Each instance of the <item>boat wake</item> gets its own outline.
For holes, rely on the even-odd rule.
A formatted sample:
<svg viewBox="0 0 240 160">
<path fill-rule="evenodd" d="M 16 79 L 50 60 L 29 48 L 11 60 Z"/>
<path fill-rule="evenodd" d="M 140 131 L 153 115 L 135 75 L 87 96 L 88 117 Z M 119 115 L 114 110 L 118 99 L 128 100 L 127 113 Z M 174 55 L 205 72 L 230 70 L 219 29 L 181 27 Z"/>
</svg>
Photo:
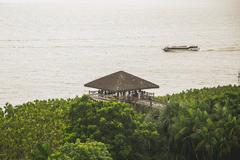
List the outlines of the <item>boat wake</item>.
<svg viewBox="0 0 240 160">
<path fill-rule="evenodd" d="M 211 49 L 201 50 L 203 51 L 207 51 L 210 52 L 208 51 L 217 52 L 215 51 L 219 52 L 223 51 L 221 52 L 230 51 L 240 51 L 240 46 L 236 47 L 227 47 L 221 48 Z"/>
</svg>

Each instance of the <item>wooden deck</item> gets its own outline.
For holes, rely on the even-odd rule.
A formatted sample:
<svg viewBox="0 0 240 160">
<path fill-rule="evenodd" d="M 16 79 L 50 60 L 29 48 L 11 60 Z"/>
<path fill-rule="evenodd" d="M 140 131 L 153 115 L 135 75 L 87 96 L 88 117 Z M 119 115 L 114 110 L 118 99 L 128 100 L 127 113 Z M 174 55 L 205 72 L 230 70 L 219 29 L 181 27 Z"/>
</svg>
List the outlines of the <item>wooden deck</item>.
<svg viewBox="0 0 240 160">
<path fill-rule="evenodd" d="M 91 95 L 90 93 L 90 96 L 93 100 L 98 101 L 116 101 L 128 103 L 136 105 L 140 105 L 153 108 L 158 109 L 162 109 L 160 108 L 164 107 L 162 104 L 153 100 L 139 99 L 135 99 L 131 101 L 128 100 L 123 98 L 121 99 L 122 98 L 118 99 L 110 96 L 105 96 Z"/>
</svg>

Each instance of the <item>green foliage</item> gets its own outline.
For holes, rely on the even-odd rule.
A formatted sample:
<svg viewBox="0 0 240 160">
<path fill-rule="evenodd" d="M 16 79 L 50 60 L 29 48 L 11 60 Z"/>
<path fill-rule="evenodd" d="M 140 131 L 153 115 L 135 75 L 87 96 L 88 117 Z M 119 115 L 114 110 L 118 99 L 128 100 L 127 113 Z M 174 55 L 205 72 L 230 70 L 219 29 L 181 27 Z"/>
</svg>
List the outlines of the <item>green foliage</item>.
<svg viewBox="0 0 240 160">
<path fill-rule="evenodd" d="M 67 101 L 63 100 L 49 100 L 47 101 L 39 101 L 29 102 L 25 104 L 16 106 L 14 107 L 10 104 L 6 104 L 4 107 L 4 112 L 0 114 L 1 121 L 0 124 L 0 133 L 1 137 L 0 144 L 0 153 L 1 159 L 31 159 L 34 152 L 39 145 L 45 144 L 49 144 L 52 149 L 58 148 L 61 143 L 61 141 L 64 137 L 65 121 L 65 116 L 64 114 L 67 110 L 69 105 Z"/>
<path fill-rule="evenodd" d="M 77 139 L 76 143 L 66 143 L 62 146 L 53 154 L 52 155 L 50 159 L 55 160 L 55 159 L 58 160 L 112 160 L 110 153 L 109 153 L 105 144 L 100 142 L 88 142 L 82 143 L 78 140 Z"/>
<path fill-rule="evenodd" d="M 147 109 L 142 112 L 137 112 L 129 104 L 114 102 L 98 102 L 94 101 L 88 96 L 84 96 L 66 100 L 62 99 L 46 100 L 30 102 L 20 105 L 14 106 L 7 104 L 0 111 L 0 159 L 6 160 L 10 159 L 59 160 L 78 159 L 85 160 L 99 160 L 103 159 L 126 160 L 188 160 L 237 160 L 240 155 L 240 86 L 224 86 L 224 87 L 197 89 L 191 90 L 177 94 L 157 98 L 158 101 L 165 104 L 161 110 L 155 110 Z"/>
<path fill-rule="evenodd" d="M 237 151 L 239 157 L 240 145 L 240 88 L 238 87 L 227 86 L 225 87 L 221 87 L 209 89 L 194 90 L 184 93 L 176 94 L 172 96 L 162 97 L 159 100 L 168 99 L 167 106 L 161 114 L 159 131 L 167 143 L 166 151 L 170 156 L 174 155 L 172 159 L 209 159 L 207 160 L 216 159 L 239 159 L 236 156 Z"/>
<path fill-rule="evenodd" d="M 147 157 L 151 154 L 151 144 L 157 143 L 153 140 L 156 139 L 157 142 L 158 134 L 156 128 L 156 126 L 150 123 L 146 122 L 142 124 L 144 120 L 144 115 L 142 114 L 136 113 L 130 105 L 124 103 L 110 102 L 79 101 L 76 101 L 76 103 L 72 104 L 71 110 L 69 116 L 70 122 L 68 126 L 67 132 L 69 132 L 68 141 L 73 142 L 78 138 L 80 138 L 82 142 L 86 142 L 89 138 L 107 144 L 109 147 L 110 152 L 113 158 L 118 160 L 133 159 L 143 159 Z"/>
<path fill-rule="evenodd" d="M 36 149 L 34 153 L 33 154 L 32 159 L 35 160 L 44 160 L 48 159 L 48 158 L 51 154 L 52 150 L 50 145 L 48 144 L 41 144 L 43 145 L 38 144 L 36 147 Z"/>
<path fill-rule="evenodd" d="M 201 101 L 208 100 L 209 98 L 213 98 L 219 96 L 220 96 L 226 93 L 239 93 L 239 86 L 234 86 L 228 85 L 230 86 L 220 86 L 212 88 L 194 89 L 189 89 L 191 90 L 184 91 L 178 94 L 169 95 L 157 97 L 155 99 L 160 102 L 164 104 L 172 103 L 176 103 L 182 105 L 196 105 Z"/>
<path fill-rule="evenodd" d="M 76 97 L 77 98 L 67 100 L 59 99 L 44 101 L 35 101 L 13 107 L 13 106 L 7 103 L 3 112 L 1 109 L 0 116 L 1 120 L 0 127 L 1 127 L 0 152 L 1 159 L 37 159 L 35 160 L 47 159 L 52 153 L 57 151 L 61 153 L 63 144 L 70 145 L 76 144 L 76 139 L 80 138 L 82 143 L 80 144 L 86 146 L 90 145 L 89 140 L 97 141 L 106 144 L 106 145 L 114 159 L 150 159 L 157 151 L 159 138 L 156 126 L 154 123 L 144 120 L 145 114 L 137 113 L 129 104 L 114 102 L 96 102 L 92 100 L 87 96 L 83 96 L 82 98 Z"/>
</svg>

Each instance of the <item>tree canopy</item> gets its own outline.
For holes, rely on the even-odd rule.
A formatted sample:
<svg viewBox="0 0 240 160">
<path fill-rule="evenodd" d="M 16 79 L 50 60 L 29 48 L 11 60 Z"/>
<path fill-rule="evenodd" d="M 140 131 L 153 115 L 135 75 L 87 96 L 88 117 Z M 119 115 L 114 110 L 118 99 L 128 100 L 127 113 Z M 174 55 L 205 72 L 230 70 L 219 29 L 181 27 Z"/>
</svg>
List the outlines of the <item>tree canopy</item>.
<svg viewBox="0 0 240 160">
<path fill-rule="evenodd" d="M 87 96 L 77 97 L 70 99 L 62 99 L 38 100 L 15 106 L 7 103 L 0 111 L 0 159 L 7 159 L 62 160 L 74 159 L 85 160 L 136 160 L 159 160 L 163 159 L 176 160 L 197 160 L 202 159 L 215 160 L 237 160 L 240 155 L 240 86 L 224 86 L 224 87 L 193 89 L 177 94 L 158 97 L 156 100 L 164 104 L 165 107 L 155 110 L 148 109 L 141 112 L 135 110 L 130 104 L 115 102 L 98 102 L 93 100 Z"/>
</svg>

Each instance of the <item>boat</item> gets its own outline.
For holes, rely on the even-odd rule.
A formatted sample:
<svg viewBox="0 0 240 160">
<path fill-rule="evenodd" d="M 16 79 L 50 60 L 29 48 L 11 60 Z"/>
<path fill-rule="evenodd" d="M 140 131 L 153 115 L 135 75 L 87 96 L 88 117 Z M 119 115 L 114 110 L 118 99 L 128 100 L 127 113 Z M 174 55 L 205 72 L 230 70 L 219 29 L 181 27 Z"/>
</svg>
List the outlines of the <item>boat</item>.
<svg viewBox="0 0 240 160">
<path fill-rule="evenodd" d="M 194 46 L 172 46 L 170 47 L 168 46 L 162 49 L 166 52 L 175 51 L 198 51 L 201 49 L 197 46 L 193 45 Z"/>
</svg>

